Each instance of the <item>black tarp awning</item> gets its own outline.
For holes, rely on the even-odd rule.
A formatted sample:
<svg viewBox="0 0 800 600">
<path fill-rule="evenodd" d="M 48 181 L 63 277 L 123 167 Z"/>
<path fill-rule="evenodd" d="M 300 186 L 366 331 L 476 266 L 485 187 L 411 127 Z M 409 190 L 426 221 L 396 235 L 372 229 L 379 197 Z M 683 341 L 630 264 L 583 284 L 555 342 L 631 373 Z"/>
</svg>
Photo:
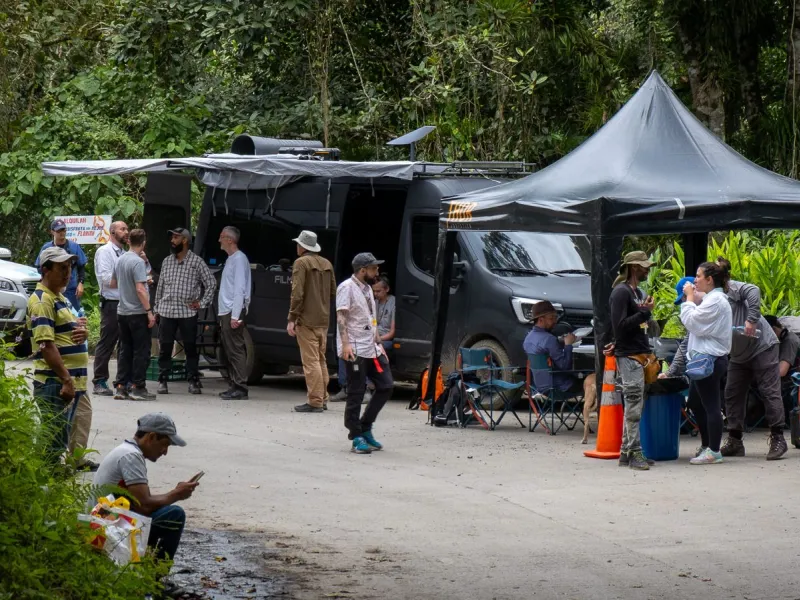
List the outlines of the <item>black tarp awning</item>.
<svg viewBox="0 0 800 600">
<path fill-rule="evenodd" d="M 625 106 L 605 125 L 573 152 L 546 168 L 523 179 L 481 191 L 447 198 L 442 202 L 435 296 L 434 334 L 432 342 L 431 373 L 440 363 L 449 294 L 440 293 L 449 283 L 455 234 L 458 230 L 507 231 L 529 231 L 588 235 L 592 243 L 592 296 L 595 318 L 596 341 L 606 341 L 608 328 L 608 298 L 617 272 L 624 235 L 684 233 L 698 263 L 705 259 L 705 235 L 708 231 L 753 228 L 800 228 L 800 182 L 767 170 L 749 161 L 712 134 L 687 109 L 655 70 Z M 687 270 L 694 267 L 687 255 Z"/>
<path fill-rule="evenodd" d="M 654 71 L 639 90 L 615 116 L 577 149 L 550 166 L 523 179 L 488 190 L 447 199 L 443 204 L 441 223 L 444 229 L 525 230 L 588 235 L 598 233 L 613 235 L 705 232 L 719 229 L 800 227 L 800 182 L 771 172 L 749 161 L 708 131 L 680 101 L 659 75 Z"/>
</svg>

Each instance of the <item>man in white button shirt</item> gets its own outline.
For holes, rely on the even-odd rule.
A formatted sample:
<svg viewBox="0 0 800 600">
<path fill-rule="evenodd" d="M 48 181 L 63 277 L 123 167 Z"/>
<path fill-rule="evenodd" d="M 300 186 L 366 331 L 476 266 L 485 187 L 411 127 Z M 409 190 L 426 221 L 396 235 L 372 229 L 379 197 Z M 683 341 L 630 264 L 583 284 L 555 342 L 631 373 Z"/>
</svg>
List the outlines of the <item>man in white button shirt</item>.
<svg viewBox="0 0 800 600">
<path fill-rule="evenodd" d="M 127 244 L 129 231 L 125 222 L 119 221 L 110 224 L 110 240 L 96 251 L 94 262 L 95 275 L 100 289 L 100 300 L 101 322 L 100 338 L 96 347 L 93 374 L 94 394 L 101 396 L 113 396 L 114 392 L 108 386 L 109 373 L 108 368 L 109 361 L 118 342 L 119 334 L 117 319 L 117 309 L 119 302 L 119 290 L 110 286 L 115 266 L 119 258 L 125 251 L 123 246 Z"/>
<path fill-rule="evenodd" d="M 375 299 L 371 285 L 378 280 L 378 266 L 384 262 L 375 258 L 371 253 L 360 253 L 352 261 L 354 275 L 338 286 L 336 298 L 337 322 L 337 346 L 338 356 L 346 361 L 347 387 L 348 392 L 344 420 L 352 445 L 351 452 L 367 454 L 384 448 L 373 436 L 372 427 L 381 410 L 390 397 L 393 389 L 393 381 L 387 357 L 379 336 Z M 367 376 L 375 384 L 375 393 L 369 400 L 362 416 L 361 407 L 364 396 Z"/>
<path fill-rule="evenodd" d="M 239 248 L 240 231 L 236 227 L 228 226 L 222 229 L 219 240 L 222 249 L 229 255 L 225 263 L 220 283 L 218 302 L 218 314 L 220 321 L 220 334 L 223 353 L 223 363 L 227 370 L 230 388 L 219 395 L 226 400 L 243 400 L 248 398 L 247 376 L 246 367 L 247 357 L 244 336 L 245 325 L 244 318 L 250 303 L 251 279 L 249 259 Z"/>
</svg>

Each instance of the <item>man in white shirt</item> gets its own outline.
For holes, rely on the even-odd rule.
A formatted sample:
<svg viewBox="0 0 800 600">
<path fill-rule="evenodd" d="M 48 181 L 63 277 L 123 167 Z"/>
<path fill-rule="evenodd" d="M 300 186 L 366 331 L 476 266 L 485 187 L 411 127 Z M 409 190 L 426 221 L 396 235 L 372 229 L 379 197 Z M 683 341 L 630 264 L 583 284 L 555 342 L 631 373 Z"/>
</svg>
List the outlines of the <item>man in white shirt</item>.
<svg viewBox="0 0 800 600">
<path fill-rule="evenodd" d="M 240 231 L 236 227 L 228 226 L 221 231 L 219 242 L 221 247 L 228 255 L 221 278 L 218 300 L 218 314 L 220 321 L 223 366 L 227 369 L 230 388 L 219 395 L 226 400 L 242 400 L 248 398 L 246 363 L 247 358 L 244 334 L 245 324 L 243 318 L 249 306 L 251 290 L 251 277 L 249 260 L 245 254 L 239 250 Z"/>
<path fill-rule="evenodd" d="M 351 451 L 361 454 L 367 454 L 384 448 L 373 436 L 372 426 L 381 410 L 390 397 L 393 389 L 393 380 L 385 350 L 380 340 L 375 299 L 371 285 L 378 280 L 378 266 L 384 262 L 375 258 L 371 253 L 360 253 L 353 259 L 352 264 L 354 272 L 353 276 L 338 286 L 336 299 L 337 321 L 337 355 L 346 361 L 347 387 L 347 400 L 344 419 L 352 445 Z M 367 404 L 364 413 L 360 415 L 367 377 L 375 384 L 375 392 Z"/>
<path fill-rule="evenodd" d="M 119 339 L 119 330 L 117 320 L 117 309 L 119 302 L 119 289 L 109 287 L 117 261 L 125 251 L 123 247 L 128 243 L 129 230 L 125 222 L 119 221 L 110 224 L 110 241 L 96 250 L 94 261 L 96 279 L 100 288 L 100 302 L 101 322 L 100 337 L 96 347 L 93 374 L 94 394 L 101 396 L 113 396 L 114 392 L 108 386 L 109 373 L 108 364 Z"/>
</svg>

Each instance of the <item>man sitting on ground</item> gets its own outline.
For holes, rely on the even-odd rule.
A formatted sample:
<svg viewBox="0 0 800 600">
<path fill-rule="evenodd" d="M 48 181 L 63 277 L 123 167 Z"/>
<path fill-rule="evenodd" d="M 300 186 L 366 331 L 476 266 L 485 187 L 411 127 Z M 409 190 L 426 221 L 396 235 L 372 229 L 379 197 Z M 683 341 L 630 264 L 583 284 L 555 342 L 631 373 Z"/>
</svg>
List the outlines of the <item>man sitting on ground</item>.
<svg viewBox="0 0 800 600">
<path fill-rule="evenodd" d="M 782 381 L 788 378 L 797 361 L 798 349 L 800 349 L 800 338 L 788 329 L 784 327 L 777 317 L 770 315 L 764 315 L 764 319 L 769 323 L 779 340 L 779 370 Z"/>
<path fill-rule="evenodd" d="M 185 511 L 173 503 L 190 498 L 199 483 L 195 482 L 181 482 L 169 493 L 152 495 L 148 482 L 146 459 L 155 462 L 161 457 L 166 455 L 170 446 L 186 446 L 186 442 L 177 433 L 174 421 L 164 413 L 149 413 L 139 419 L 137 429 L 133 439 L 126 440 L 110 452 L 100 464 L 93 481 L 95 487 L 113 485 L 127 490 L 133 511 L 153 518 L 147 546 L 153 548 L 158 558 L 172 560 L 178 548 L 185 523 Z"/>
<path fill-rule="evenodd" d="M 567 371 L 573 368 L 573 345 L 577 339 L 575 335 L 571 333 L 566 334 L 562 343 L 551 331 L 557 323 L 557 313 L 555 308 L 549 301 L 541 301 L 533 306 L 533 318 L 534 326 L 523 342 L 523 346 L 526 353 L 532 355 L 548 355 L 552 367 L 553 373 L 542 371 L 534 371 L 534 387 L 540 393 L 546 394 L 554 389 L 565 397 L 583 393 L 583 382 L 571 374 L 558 373 L 558 371 Z"/>
</svg>

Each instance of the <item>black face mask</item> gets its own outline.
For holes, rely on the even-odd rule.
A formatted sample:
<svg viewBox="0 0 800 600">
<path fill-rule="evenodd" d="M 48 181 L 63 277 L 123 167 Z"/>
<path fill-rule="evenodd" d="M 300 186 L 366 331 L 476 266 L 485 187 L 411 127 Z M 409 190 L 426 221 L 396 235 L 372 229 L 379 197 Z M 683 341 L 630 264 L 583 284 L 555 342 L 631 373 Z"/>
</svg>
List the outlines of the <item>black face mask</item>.
<svg viewBox="0 0 800 600">
<path fill-rule="evenodd" d="M 184 248 L 183 244 L 182 244 L 178 246 L 172 245 L 170 247 L 171 252 L 176 255 L 180 253 L 183 249 Z"/>
</svg>

